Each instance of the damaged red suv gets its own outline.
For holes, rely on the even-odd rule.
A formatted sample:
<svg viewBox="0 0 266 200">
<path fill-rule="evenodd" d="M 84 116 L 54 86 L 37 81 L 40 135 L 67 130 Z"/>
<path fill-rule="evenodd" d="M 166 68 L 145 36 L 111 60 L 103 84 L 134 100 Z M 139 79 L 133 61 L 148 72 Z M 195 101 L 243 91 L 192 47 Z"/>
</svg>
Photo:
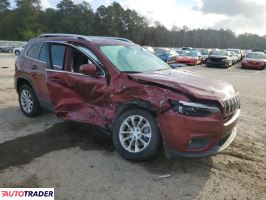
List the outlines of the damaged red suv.
<svg viewBox="0 0 266 200">
<path fill-rule="evenodd" d="M 40 115 L 43 109 L 50 109 L 60 118 L 92 124 L 105 129 L 111 134 L 115 148 L 124 158 L 137 161 L 150 159 L 155 156 L 162 143 L 167 156 L 196 157 L 206 156 L 215 154 L 226 148 L 234 139 L 236 135 L 236 125 L 240 112 L 240 97 L 231 84 L 225 82 L 212 79 L 190 72 L 170 68 L 166 63 L 129 40 L 121 38 L 101 37 L 61 34 L 44 34 L 30 41 L 16 60 L 15 84 L 19 95 L 19 103 L 22 111 L 26 116 L 33 117 Z"/>
</svg>

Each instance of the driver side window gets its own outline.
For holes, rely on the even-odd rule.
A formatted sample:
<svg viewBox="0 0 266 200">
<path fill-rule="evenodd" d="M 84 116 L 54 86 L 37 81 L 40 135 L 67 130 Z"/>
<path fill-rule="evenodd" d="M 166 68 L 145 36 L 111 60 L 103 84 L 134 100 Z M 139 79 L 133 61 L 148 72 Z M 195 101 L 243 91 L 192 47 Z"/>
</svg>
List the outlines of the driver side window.
<svg viewBox="0 0 266 200">
<path fill-rule="evenodd" d="M 80 66 L 86 64 L 95 64 L 95 65 L 97 69 L 97 75 L 99 76 L 103 75 L 103 71 L 97 66 L 97 64 L 90 60 L 90 58 L 85 55 L 80 51 L 74 48 L 70 47 L 68 47 L 67 50 L 66 61 L 67 59 L 67 71 L 69 71 L 75 73 L 81 73 L 80 70 Z"/>
<path fill-rule="evenodd" d="M 76 50 L 75 49 L 71 49 L 70 51 L 71 53 L 70 62 L 70 66 L 69 71 L 73 72 L 74 73 L 80 73 L 80 67 L 81 65 L 88 64 L 89 62 L 88 58 Z"/>
</svg>

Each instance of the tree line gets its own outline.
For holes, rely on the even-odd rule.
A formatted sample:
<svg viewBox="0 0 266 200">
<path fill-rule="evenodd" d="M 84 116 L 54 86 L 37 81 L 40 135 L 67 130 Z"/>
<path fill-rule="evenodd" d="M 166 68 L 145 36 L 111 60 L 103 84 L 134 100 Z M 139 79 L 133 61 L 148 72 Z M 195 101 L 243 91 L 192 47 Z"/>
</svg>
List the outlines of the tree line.
<svg viewBox="0 0 266 200">
<path fill-rule="evenodd" d="M 101 5 L 94 12 L 89 3 L 85 2 L 76 4 L 71 0 L 62 0 L 57 4 L 56 8 L 52 8 L 42 9 L 40 5 L 40 0 L 15 0 L 15 7 L 11 8 L 9 0 L 0 0 L 0 40 L 27 40 L 40 34 L 45 33 L 71 33 L 87 35 L 93 35 L 123 37 L 127 38 L 141 45 L 168 47 L 180 47 L 187 46 L 205 48 L 231 48 L 252 49 L 257 48 L 262 49 L 266 49 L 266 36 L 259 36 L 255 34 L 241 34 L 237 36 L 231 30 L 201 29 L 195 29 L 191 30 L 186 27 L 179 27 L 173 26 L 170 31 L 164 26 L 158 22 L 149 22 L 145 17 L 140 15 L 134 10 L 123 8 L 119 3 L 115 2 L 108 6 Z"/>
</svg>

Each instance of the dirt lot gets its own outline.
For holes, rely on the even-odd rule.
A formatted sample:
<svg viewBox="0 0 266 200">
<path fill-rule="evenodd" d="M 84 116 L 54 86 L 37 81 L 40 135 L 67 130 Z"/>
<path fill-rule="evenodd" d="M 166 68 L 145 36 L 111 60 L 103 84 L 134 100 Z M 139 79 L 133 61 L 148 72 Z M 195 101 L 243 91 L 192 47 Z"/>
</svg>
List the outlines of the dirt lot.
<svg viewBox="0 0 266 200">
<path fill-rule="evenodd" d="M 23 116 L 18 107 L 17 96 L 13 85 L 14 57 L 10 54 L 0 54 L 0 159 L 0 187 L 55 187 L 56 199 L 74 199 L 78 200 L 89 199 L 161 199 L 266 199 L 266 71 L 241 70 L 238 65 L 228 69 L 209 69 L 203 66 L 187 67 L 187 69 L 231 82 L 241 92 L 242 104 L 241 116 L 238 126 L 238 135 L 233 144 L 226 150 L 218 155 L 212 157 L 192 160 L 184 159 L 166 159 L 162 153 L 158 158 L 151 162 L 133 163 L 124 160 L 115 152 L 110 140 L 101 130 L 82 124 L 59 120 L 52 113 L 46 113 L 34 120 Z M 169 178 L 158 179 L 162 175 L 170 174 Z"/>
</svg>

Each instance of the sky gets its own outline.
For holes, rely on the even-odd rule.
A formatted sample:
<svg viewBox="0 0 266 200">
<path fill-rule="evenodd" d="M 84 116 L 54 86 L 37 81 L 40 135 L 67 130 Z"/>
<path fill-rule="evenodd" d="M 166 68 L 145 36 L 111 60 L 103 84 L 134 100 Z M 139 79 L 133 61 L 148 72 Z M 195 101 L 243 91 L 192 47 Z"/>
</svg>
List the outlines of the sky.
<svg viewBox="0 0 266 200">
<path fill-rule="evenodd" d="M 200 28 L 230 29 L 237 34 L 246 33 L 252 33 L 260 35 L 266 35 L 266 0 L 115 0 L 118 2 L 125 8 L 133 9 L 145 17 L 152 22 L 158 21 L 169 29 L 171 29 L 173 25 L 180 27 L 186 26 L 191 29 Z M 84 0 L 89 2 L 93 9 L 96 10 L 101 5 L 109 6 L 114 0 Z M 41 0 L 43 8 L 56 7 L 56 4 L 61 0 Z M 75 3 L 79 3 L 83 0 L 74 0 Z"/>
</svg>

